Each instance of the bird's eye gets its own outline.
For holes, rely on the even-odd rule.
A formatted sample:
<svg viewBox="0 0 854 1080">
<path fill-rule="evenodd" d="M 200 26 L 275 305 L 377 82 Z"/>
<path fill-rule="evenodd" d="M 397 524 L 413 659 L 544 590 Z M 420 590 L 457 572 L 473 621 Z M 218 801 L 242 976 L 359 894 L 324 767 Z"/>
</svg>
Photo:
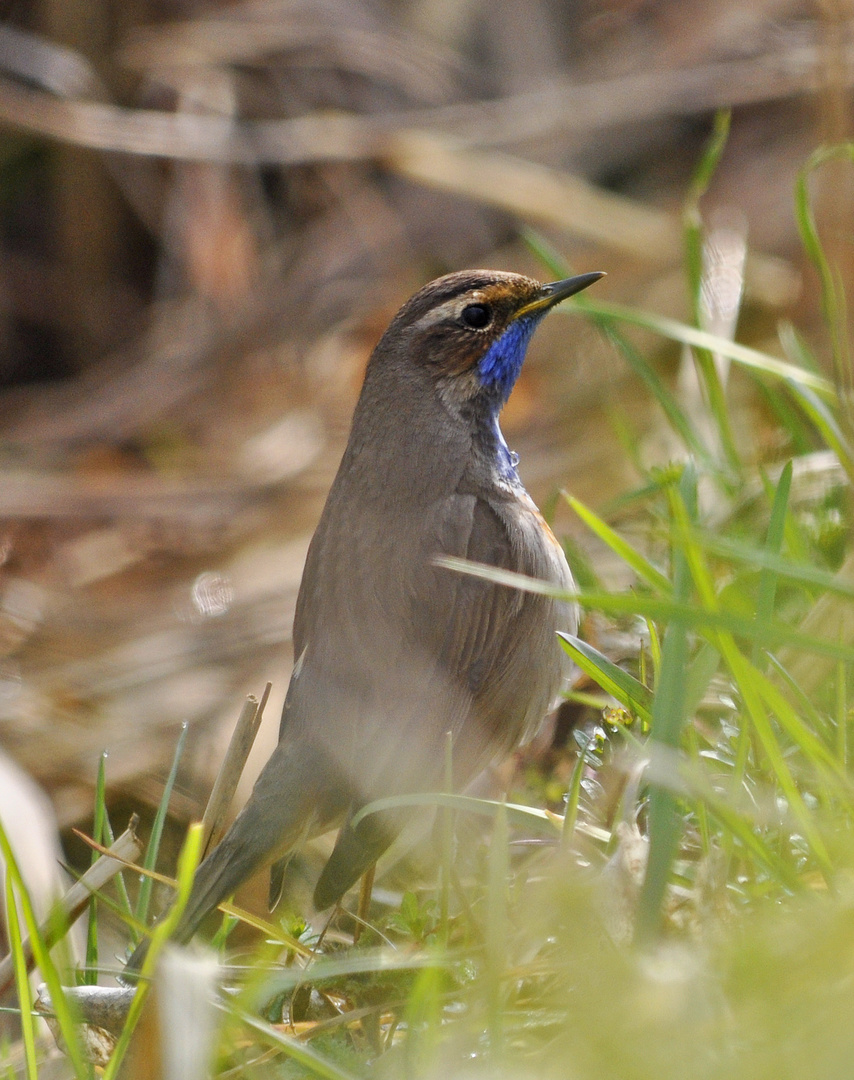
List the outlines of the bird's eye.
<svg viewBox="0 0 854 1080">
<path fill-rule="evenodd" d="M 461 320 L 465 326 L 474 329 L 482 329 L 489 325 L 492 318 L 492 314 L 491 310 L 487 305 L 476 303 L 465 306 L 461 313 Z"/>
</svg>

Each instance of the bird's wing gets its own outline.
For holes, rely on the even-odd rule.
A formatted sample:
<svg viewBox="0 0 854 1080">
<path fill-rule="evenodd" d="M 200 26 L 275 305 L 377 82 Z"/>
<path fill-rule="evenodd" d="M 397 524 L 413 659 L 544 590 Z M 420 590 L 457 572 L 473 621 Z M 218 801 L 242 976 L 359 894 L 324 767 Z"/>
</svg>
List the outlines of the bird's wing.
<svg viewBox="0 0 854 1080">
<path fill-rule="evenodd" d="M 444 733 L 471 729 L 460 752 L 474 758 L 460 762 L 461 774 L 482 766 L 486 758 L 519 740 L 519 731 L 497 739 L 495 746 L 478 748 L 476 726 L 466 722 L 474 710 L 497 723 L 523 721 L 512 714 L 530 705 L 528 656 L 535 667 L 540 660 L 526 642 L 536 624 L 545 623 L 542 598 L 435 565 L 437 556 L 450 555 L 489 565 L 544 576 L 548 568 L 533 555 L 543 546 L 533 515 L 471 493 L 456 492 L 419 511 L 418 517 L 393 528 L 368 530 L 354 519 L 351 531 L 332 529 L 328 536 L 342 537 L 337 550 L 319 532 L 304 575 L 302 612 L 294 644 L 301 650 L 289 690 L 281 731 L 293 737 L 303 733 L 325 745 L 359 780 L 367 796 L 428 787 L 437 781 L 430 768 L 444 760 Z M 319 560 L 324 564 L 322 577 L 312 569 Z M 479 734 L 491 742 L 494 734 L 487 730 Z"/>
<path fill-rule="evenodd" d="M 427 566 L 414 598 L 413 623 L 416 634 L 434 640 L 440 666 L 454 676 L 475 696 L 481 694 L 486 683 L 507 657 L 507 637 L 511 620 L 517 615 L 524 601 L 522 593 L 435 564 L 436 555 L 450 555 L 503 569 L 519 569 L 519 558 L 506 523 L 489 502 L 473 495 L 458 494 L 447 500 L 439 510 L 437 526 L 427 543 L 424 555 Z"/>
<path fill-rule="evenodd" d="M 473 715 L 473 704 L 489 693 L 488 684 L 497 677 L 500 681 L 508 652 L 506 636 L 520 608 L 522 594 L 436 565 L 436 555 L 453 555 L 501 567 L 514 566 L 512 539 L 499 514 L 486 502 L 473 495 L 456 494 L 431 509 L 422 520 L 418 550 L 405 555 L 415 569 L 405 584 L 404 622 L 399 631 L 410 640 L 399 655 L 410 678 L 406 686 L 396 685 L 398 711 L 393 700 L 381 713 L 383 728 L 369 724 L 361 733 L 374 758 L 371 783 L 356 794 L 354 809 L 378 796 L 438 788 L 443 782 L 446 732 L 453 732 L 455 786 L 461 786 L 493 755 L 493 733 Z M 354 829 L 348 819 L 340 833 L 333 852 L 319 878 L 313 899 L 320 910 L 334 903 L 383 852 L 412 813 L 404 808 L 371 814 Z"/>
<path fill-rule="evenodd" d="M 567 673 L 565 659 L 554 637 L 556 628 L 574 632 L 577 618 L 573 605 L 439 567 L 431 559 L 431 573 L 423 578 L 423 585 L 413 607 L 413 624 L 422 637 L 432 635 L 440 668 L 470 693 L 470 716 L 455 742 L 460 779 L 466 781 L 497 755 L 510 750 L 532 734 L 553 703 Z M 546 580 L 571 590 L 572 580 L 562 550 L 526 493 L 505 498 L 499 493 L 485 497 L 457 495 L 443 507 L 437 551 Z"/>
</svg>

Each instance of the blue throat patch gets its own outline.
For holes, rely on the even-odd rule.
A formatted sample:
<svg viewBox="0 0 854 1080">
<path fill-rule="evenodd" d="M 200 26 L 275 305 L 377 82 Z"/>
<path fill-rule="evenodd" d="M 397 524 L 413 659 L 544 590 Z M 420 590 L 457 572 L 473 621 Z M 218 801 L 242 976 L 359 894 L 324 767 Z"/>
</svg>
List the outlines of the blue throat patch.
<svg viewBox="0 0 854 1080">
<path fill-rule="evenodd" d="M 518 462 L 518 456 L 508 448 L 499 426 L 498 415 L 508 398 L 519 376 L 529 342 L 542 316 L 537 315 L 512 321 L 501 337 L 493 343 L 478 363 L 478 375 L 491 405 L 489 417 L 495 442 L 496 462 L 500 478 L 510 482 L 519 482 L 516 466 Z"/>
<path fill-rule="evenodd" d="M 539 321 L 538 317 L 523 317 L 512 321 L 500 338 L 493 342 L 478 364 L 478 372 L 481 384 L 496 401 L 497 411 L 505 404 L 519 375 L 531 337 Z"/>
</svg>

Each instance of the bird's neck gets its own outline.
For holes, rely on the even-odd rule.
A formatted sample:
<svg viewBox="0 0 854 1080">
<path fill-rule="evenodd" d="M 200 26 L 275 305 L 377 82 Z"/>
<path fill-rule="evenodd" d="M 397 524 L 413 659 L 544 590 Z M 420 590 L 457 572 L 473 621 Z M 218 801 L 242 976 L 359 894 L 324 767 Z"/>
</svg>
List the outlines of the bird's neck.
<svg viewBox="0 0 854 1080">
<path fill-rule="evenodd" d="M 423 504 L 456 489 L 464 474 L 476 474 L 481 485 L 521 485 L 516 469 L 517 455 L 508 448 L 498 418 L 523 360 L 526 332 L 499 352 L 487 352 L 478 372 L 481 390 L 466 401 L 445 393 L 425 366 L 418 367 L 406 362 L 371 363 L 354 417 L 350 440 L 341 466 L 350 489 L 360 489 L 362 497 L 372 502 Z"/>
<path fill-rule="evenodd" d="M 488 407 L 479 409 L 472 419 L 473 441 L 473 448 L 482 470 L 501 483 L 515 486 L 521 484 L 516 468 L 518 461 L 518 455 L 508 447 L 500 427 L 498 408 Z"/>
<path fill-rule="evenodd" d="M 350 437 L 338 479 L 367 502 L 417 506 L 430 503 L 454 490 L 466 466 L 471 440 L 464 424 L 448 411 L 427 371 L 405 364 L 369 369 L 353 421 Z"/>
</svg>

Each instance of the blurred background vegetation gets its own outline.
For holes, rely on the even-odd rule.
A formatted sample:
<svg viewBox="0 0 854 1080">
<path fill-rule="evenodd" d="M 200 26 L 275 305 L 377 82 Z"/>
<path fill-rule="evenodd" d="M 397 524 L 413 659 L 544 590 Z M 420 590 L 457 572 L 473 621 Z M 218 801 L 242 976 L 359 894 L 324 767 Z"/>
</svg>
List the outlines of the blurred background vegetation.
<svg viewBox="0 0 854 1080">
<path fill-rule="evenodd" d="M 275 685 L 250 775 L 270 750 L 289 673 L 291 619 L 305 551 L 342 449 L 365 361 L 401 301 L 438 273 L 480 265 L 550 276 L 603 269 L 609 274 L 587 307 L 543 325 L 503 422 L 526 484 L 567 542 L 582 585 L 620 591 L 637 573 L 557 495 L 564 488 L 652 552 L 668 538 L 639 523 L 639 492 L 660 467 L 697 449 L 666 417 L 670 400 L 712 455 L 716 483 L 699 491 L 702 515 L 730 539 L 749 531 L 751 507 L 776 485 L 784 460 L 797 458 L 792 499 L 806 546 L 792 548 L 830 573 L 844 565 L 849 543 L 847 313 L 839 295 L 832 311 L 798 229 L 797 176 L 815 148 L 852 137 L 852 5 L 845 0 L 525 0 L 257 0 L 218 5 L 201 0 L 10 0 L 0 13 L 0 749 L 47 792 L 72 861 L 86 859 L 67 829 L 90 825 L 99 757 L 107 751 L 108 804 L 114 820 L 158 803 L 182 721 L 191 725 L 170 807 L 179 822 L 198 816 L 244 695 Z M 703 400 L 680 345 L 648 324 L 612 333 L 596 302 L 683 321 L 742 343 L 822 372 L 838 389 L 834 418 L 792 404 L 775 386 L 734 369 L 726 384 L 728 426 Z M 574 776 L 581 817 L 610 832 L 623 809 L 625 769 L 594 779 L 611 728 L 598 727 L 603 702 L 583 692 L 502 779 L 559 811 Z M 850 283 L 854 269 L 854 169 L 834 159 L 809 179 L 810 205 L 833 282 Z M 585 631 L 603 653 L 637 668 L 644 633 L 633 623 L 591 615 Z M 736 963 L 729 976 L 755 1008 L 777 967 L 759 976 Z M 723 1008 L 711 992 L 685 1026 L 684 1054 Z M 824 669 L 800 658 L 808 689 L 836 675 L 842 652 Z M 808 837 L 797 873 L 818 873 L 822 852 Z M 604 983 L 626 981 L 621 960 L 601 959 Z M 834 717 L 847 716 L 844 670 L 835 688 Z M 751 755 L 730 730 L 736 772 Z M 801 619 L 816 596 L 785 597 Z M 715 730 L 727 726 L 725 695 L 719 686 Z M 828 635 L 850 645 L 850 617 Z M 826 735 L 847 764 L 846 734 Z M 31 788 L 14 779 L 18 815 Z"/>
</svg>

